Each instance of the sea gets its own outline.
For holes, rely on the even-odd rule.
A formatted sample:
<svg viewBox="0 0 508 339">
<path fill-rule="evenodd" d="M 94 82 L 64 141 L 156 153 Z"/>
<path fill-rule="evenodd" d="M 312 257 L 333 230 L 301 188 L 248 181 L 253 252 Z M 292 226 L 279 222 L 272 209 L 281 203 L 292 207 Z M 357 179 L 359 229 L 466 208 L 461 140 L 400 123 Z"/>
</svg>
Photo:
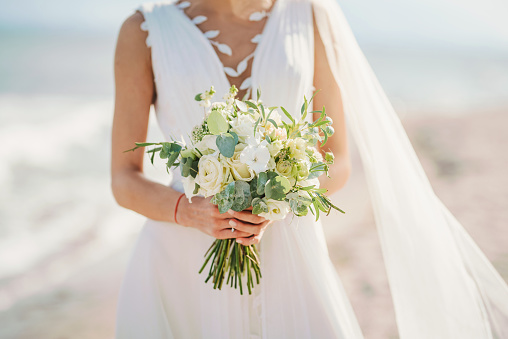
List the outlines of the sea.
<svg viewBox="0 0 508 339">
<path fill-rule="evenodd" d="M 41 3 L 32 0 L 24 2 L 0 2 L 0 310 L 7 309 L 20 300 L 63 281 L 77 270 L 83 269 L 131 243 L 142 225 L 143 217 L 116 205 L 110 189 L 110 141 L 114 102 L 113 62 L 116 39 L 120 25 L 138 3 L 134 1 L 84 2 L 78 4 L 55 0 Z M 494 19 L 499 15 L 493 10 L 490 21 L 468 10 L 468 15 L 447 25 L 442 12 L 423 20 L 414 9 L 397 1 L 382 10 L 374 1 L 349 1 L 343 1 L 345 11 L 361 46 L 401 119 L 410 118 L 415 115 L 478 114 L 488 110 L 508 107 L 508 24 Z M 169 181 L 163 166 L 146 164 L 147 176 L 161 182 Z M 162 138 L 151 113 L 148 140 L 158 140 Z M 472 17 L 478 19 L 476 36 L 462 23 Z M 443 1 L 452 11 L 463 10 L 459 2 Z M 437 6 L 438 2 L 421 2 L 413 6 Z M 446 31 L 436 32 L 435 22 Z M 410 20 L 410 14 L 419 20 Z"/>
</svg>

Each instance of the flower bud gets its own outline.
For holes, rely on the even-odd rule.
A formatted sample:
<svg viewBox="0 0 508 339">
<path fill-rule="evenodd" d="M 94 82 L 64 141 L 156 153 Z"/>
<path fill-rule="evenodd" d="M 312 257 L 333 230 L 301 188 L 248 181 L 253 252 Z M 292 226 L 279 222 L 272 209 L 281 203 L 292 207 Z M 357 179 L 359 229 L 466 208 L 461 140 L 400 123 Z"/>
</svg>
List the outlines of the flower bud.
<svg viewBox="0 0 508 339">
<path fill-rule="evenodd" d="M 325 161 L 330 164 L 333 164 L 334 162 L 334 157 L 333 153 L 329 152 L 326 152 L 325 155 Z"/>
</svg>

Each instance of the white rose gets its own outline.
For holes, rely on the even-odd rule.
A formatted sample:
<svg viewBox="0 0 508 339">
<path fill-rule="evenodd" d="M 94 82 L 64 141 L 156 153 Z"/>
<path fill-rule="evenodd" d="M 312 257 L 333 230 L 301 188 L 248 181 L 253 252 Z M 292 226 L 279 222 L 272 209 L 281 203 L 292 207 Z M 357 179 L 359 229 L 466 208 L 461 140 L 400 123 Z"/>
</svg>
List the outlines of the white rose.
<svg viewBox="0 0 508 339">
<path fill-rule="evenodd" d="M 231 127 L 231 130 L 237 134 L 240 142 L 244 142 L 248 137 L 253 135 L 254 125 L 255 125 L 255 121 L 250 115 L 246 114 L 239 113 L 237 117 L 231 119 L 230 123 Z"/>
<path fill-rule="evenodd" d="M 240 158 L 241 152 L 245 147 L 245 144 L 238 144 L 235 148 L 235 152 L 232 158 L 228 158 L 224 157 L 222 158 L 226 166 L 230 168 L 232 176 L 236 180 L 249 181 L 253 179 L 255 175 L 254 171 L 249 168 L 247 164 L 242 162 Z"/>
<path fill-rule="evenodd" d="M 200 160 L 198 164 L 198 173 L 194 181 L 200 186 L 200 192 L 206 197 L 211 196 L 221 191 L 229 175 L 229 169 L 225 168 L 217 158 L 211 155 L 204 155 Z"/>
<path fill-rule="evenodd" d="M 258 215 L 265 218 L 265 219 L 272 220 L 280 220 L 285 218 L 290 211 L 290 206 L 288 202 L 284 201 L 279 201 L 271 199 L 266 199 L 266 203 L 268 208 L 268 212 L 263 212 Z"/>
</svg>

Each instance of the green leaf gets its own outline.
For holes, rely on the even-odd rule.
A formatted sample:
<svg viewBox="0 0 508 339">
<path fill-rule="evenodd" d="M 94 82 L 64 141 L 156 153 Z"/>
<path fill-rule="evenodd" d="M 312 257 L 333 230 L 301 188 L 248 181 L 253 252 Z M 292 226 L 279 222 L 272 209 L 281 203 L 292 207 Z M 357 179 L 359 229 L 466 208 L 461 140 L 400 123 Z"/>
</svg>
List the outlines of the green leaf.
<svg viewBox="0 0 508 339">
<path fill-rule="evenodd" d="M 326 130 L 323 130 L 324 135 L 324 139 L 320 146 L 321 147 L 323 147 L 325 145 L 328 140 L 328 134 Z"/>
<path fill-rule="evenodd" d="M 251 101 L 250 100 L 246 100 L 245 103 L 252 108 L 258 111 L 259 111 L 259 109 L 257 105 Z"/>
<path fill-rule="evenodd" d="M 217 205 L 218 205 L 219 211 L 222 214 L 228 211 L 232 207 L 234 198 L 235 188 L 235 182 L 231 182 L 233 183 L 228 184 L 224 190 L 214 196 L 211 202 Z"/>
<path fill-rule="evenodd" d="M 256 198 L 252 201 L 253 210 L 252 208 L 252 214 L 256 214 L 256 215 L 264 212 L 265 213 L 269 212 L 268 211 L 268 207 L 265 200 L 264 199 Z"/>
<path fill-rule="evenodd" d="M 259 101 L 261 94 L 259 87 L 257 90 L 257 101 Z"/>
<path fill-rule="evenodd" d="M 306 98 L 304 95 L 304 104 L 302 104 L 301 111 L 301 119 L 304 120 L 307 115 L 307 113 L 308 103 Z"/>
<path fill-rule="evenodd" d="M 238 143 L 239 138 L 238 135 L 234 132 L 230 131 L 229 134 L 233 136 L 234 138 L 235 147 Z"/>
<path fill-rule="evenodd" d="M 236 181 L 234 187 L 235 189 L 233 203 L 231 209 L 235 211 L 242 211 L 247 208 L 251 205 L 252 199 L 250 192 L 250 186 L 248 182 L 242 181 Z"/>
<path fill-rule="evenodd" d="M 261 197 L 264 192 L 264 186 L 263 189 L 262 194 L 258 194 L 257 191 L 257 181 L 258 181 L 256 177 L 255 177 L 249 182 L 250 188 L 250 192 L 253 199 L 258 198 L 256 197 Z"/>
<path fill-rule="evenodd" d="M 282 106 L 280 107 L 283 112 L 294 125 L 295 121 L 291 114 L 283 107 Z"/>
<path fill-rule="evenodd" d="M 201 97 L 201 93 L 198 93 L 194 98 L 195 101 L 202 101 Z"/>
<path fill-rule="evenodd" d="M 217 111 L 212 111 L 208 117 L 207 120 L 207 125 L 210 132 L 214 135 L 219 135 L 219 134 L 228 132 L 229 126 L 229 124 L 225 118 Z"/>
<path fill-rule="evenodd" d="M 257 183 L 257 194 L 261 196 L 262 195 L 264 194 L 265 190 L 265 186 L 268 180 L 268 176 L 266 172 L 262 172 L 258 174 Z"/>
<path fill-rule="evenodd" d="M 288 179 L 282 176 L 277 176 L 274 178 L 267 181 L 265 188 L 265 192 L 266 198 L 280 201 L 286 199 L 286 194 L 291 190 L 291 185 Z"/>
<path fill-rule="evenodd" d="M 228 158 L 230 158 L 234 155 L 235 149 L 235 140 L 234 136 L 228 133 L 224 133 L 219 135 L 218 135 L 216 139 L 216 144 L 219 150 L 222 155 Z"/>
<path fill-rule="evenodd" d="M 272 119 L 271 120 L 270 118 L 266 120 L 274 125 L 274 127 L 278 128 L 278 126 L 276 122 Z"/>
</svg>

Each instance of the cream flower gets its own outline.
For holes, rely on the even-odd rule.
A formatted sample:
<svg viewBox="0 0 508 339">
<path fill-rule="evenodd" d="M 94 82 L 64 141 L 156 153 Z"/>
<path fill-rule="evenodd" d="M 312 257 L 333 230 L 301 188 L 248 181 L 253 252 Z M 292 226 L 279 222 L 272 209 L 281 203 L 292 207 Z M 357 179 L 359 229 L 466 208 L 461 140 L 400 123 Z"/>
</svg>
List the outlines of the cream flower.
<svg viewBox="0 0 508 339">
<path fill-rule="evenodd" d="M 275 157 L 280 151 L 284 147 L 282 141 L 280 140 L 274 140 L 269 144 L 267 144 L 267 147 L 272 157 Z"/>
<path fill-rule="evenodd" d="M 216 140 L 217 136 L 215 135 L 205 135 L 202 140 L 195 144 L 194 148 L 200 150 L 201 154 L 205 155 L 217 152 L 218 148 L 216 144 Z"/>
<path fill-rule="evenodd" d="M 254 171 L 248 167 L 246 163 L 241 162 L 240 156 L 242 151 L 246 146 L 245 144 L 238 144 L 235 148 L 235 154 L 230 158 L 222 157 L 224 164 L 230 168 L 232 176 L 236 180 L 249 181 L 253 179 L 255 175 Z"/>
<path fill-rule="evenodd" d="M 210 155 L 204 155 L 200 160 L 198 164 L 198 173 L 194 181 L 200 186 L 200 193 L 206 197 L 211 196 L 221 191 L 229 175 L 229 169 L 224 167 L 222 163 L 214 156 Z"/>
<path fill-rule="evenodd" d="M 231 127 L 231 130 L 237 134 L 240 142 L 245 142 L 248 137 L 253 135 L 253 128 L 255 124 L 255 120 L 251 116 L 247 114 L 243 114 L 239 113 L 237 117 L 231 119 L 230 123 Z"/>
<path fill-rule="evenodd" d="M 307 143 L 305 139 L 301 138 L 297 137 L 299 138 L 292 139 L 288 141 L 288 145 L 290 150 L 291 156 L 297 159 L 302 160 L 306 158 L 307 157 L 306 150 Z"/>
<path fill-rule="evenodd" d="M 288 214 L 290 211 L 290 206 L 288 202 L 284 201 L 279 201 L 271 199 L 266 199 L 266 203 L 268 208 L 268 212 L 263 212 L 258 215 L 265 218 L 265 219 L 274 221 L 277 220 L 281 220 L 285 218 Z"/>
</svg>

